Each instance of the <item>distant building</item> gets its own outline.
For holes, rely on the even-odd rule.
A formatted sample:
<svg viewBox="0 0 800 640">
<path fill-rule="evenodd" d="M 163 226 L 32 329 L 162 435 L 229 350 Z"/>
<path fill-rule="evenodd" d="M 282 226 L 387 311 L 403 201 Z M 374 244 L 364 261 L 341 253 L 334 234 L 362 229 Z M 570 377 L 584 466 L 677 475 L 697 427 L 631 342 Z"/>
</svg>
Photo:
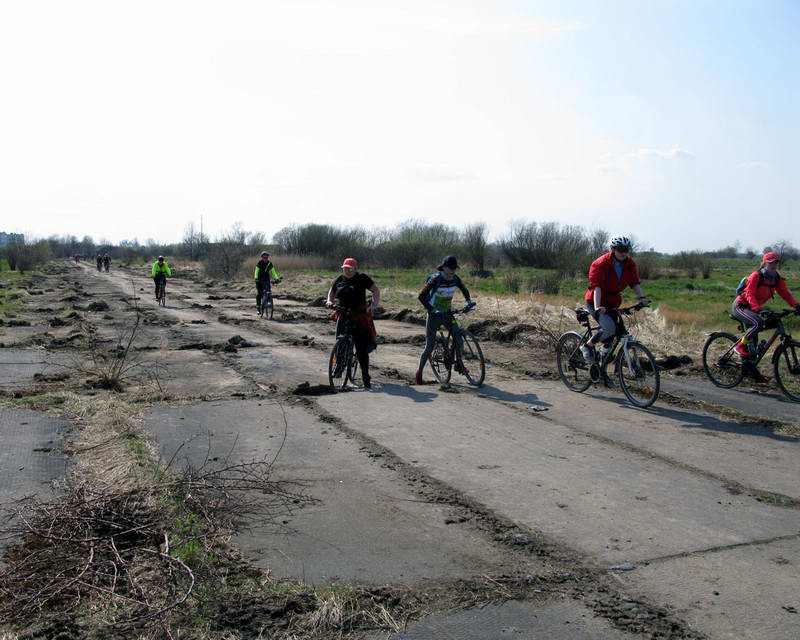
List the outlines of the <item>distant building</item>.
<svg viewBox="0 0 800 640">
<path fill-rule="evenodd" d="M 20 243 L 24 243 L 24 234 L 8 233 L 4 232 L 0 232 L 0 246 L 6 246 L 9 244 Z"/>
</svg>

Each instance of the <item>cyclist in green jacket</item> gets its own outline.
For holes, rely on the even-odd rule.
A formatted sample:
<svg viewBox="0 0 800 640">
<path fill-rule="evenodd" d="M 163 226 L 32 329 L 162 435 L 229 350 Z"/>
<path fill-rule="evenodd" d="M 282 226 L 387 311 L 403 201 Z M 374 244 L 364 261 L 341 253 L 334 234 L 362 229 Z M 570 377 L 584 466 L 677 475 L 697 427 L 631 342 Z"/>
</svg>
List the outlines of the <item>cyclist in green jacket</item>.
<svg viewBox="0 0 800 640">
<path fill-rule="evenodd" d="M 153 264 L 151 270 L 151 275 L 155 284 L 155 297 L 157 301 L 158 299 L 159 284 L 163 281 L 166 281 L 166 278 L 172 276 L 170 268 L 163 256 L 158 256 L 158 259 Z"/>
<path fill-rule="evenodd" d="M 254 279 L 257 287 L 256 308 L 260 310 L 261 301 L 262 297 L 265 292 L 271 292 L 271 284 L 277 284 L 280 280 L 279 275 L 270 259 L 270 254 L 265 251 L 261 253 L 261 258 L 256 265 L 254 273 Z"/>
</svg>

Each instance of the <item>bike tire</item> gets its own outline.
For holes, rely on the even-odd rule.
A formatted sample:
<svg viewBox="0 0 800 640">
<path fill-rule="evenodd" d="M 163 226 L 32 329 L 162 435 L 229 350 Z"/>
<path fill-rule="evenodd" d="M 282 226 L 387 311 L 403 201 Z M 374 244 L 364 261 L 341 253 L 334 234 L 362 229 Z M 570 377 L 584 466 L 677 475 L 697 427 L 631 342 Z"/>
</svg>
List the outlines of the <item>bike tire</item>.
<svg viewBox="0 0 800 640">
<path fill-rule="evenodd" d="M 274 304 L 272 299 L 271 296 L 270 296 L 267 302 L 266 315 L 267 319 L 271 320 L 273 319 L 274 311 Z"/>
<path fill-rule="evenodd" d="M 727 332 L 714 332 L 707 338 L 702 351 L 702 361 L 704 372 L 714 385 L 721 388 L 732 388 L 740 384 L 744 376 L 744 369 L 738 360 L 739 356 L 731 349 L 740 339 L 736 336 Z"/>
<path fill-rule="evenodd" d="M 347 367 L 347 362 L 339 362 L 345 355 L 345 348 L 342 343 L 348 339 L 339 337 L 333 345 L 329 359 L 329 365 L 328 369 L 329 383 L 332 389 L 339 390 L 345 389 L 349 375 Z M 338 376 L 336 375 L 337 367 L 340 370 Z"/>
<path fill-rule="evenodd" d="M 166 292 L 165 290 L 166 288 L 164 284 L 162 284 L 160 289 L 159 304 L 160 307 L 166 307 Z"/>
<path fill-rule="evenodd" d="M 626 359 L 625 350 L 621 347 L 616 359 L 616 363 L 619 382 L 624 394 L 630 403 L 639 408 L 648 408 L 657 400 L 660 390 L 660 373 L 654 357 L 650 351 L 640 343 L 632 341 L 627 344 L 628 353 L 633 353 L 633 360 L 630 367 Z M 642 381 L 648 378 L 641 388 L 635 388 L 632 384 L 634 380 Z M 646 365 L 642 363 L 642 359 L 646 361 Z"/>
<path fill-rule="evenodd" d="M 449 340 L 440 334 L 437 334 L 433 349 L 429 357 L 429 362 L 434 375 L 437 380 L 440 384 L 449 384 L 452 374 L 452 364 L 448 355 L 450 346 Z"/>
<path fill-rule="evenodd" d="M 800 402 L 800 342 L 792 340 L 783 343 L 777 348 L 773 358 L 774 376 L 777 383 L 782 392 L 790 399 L 796 402 Z"/>
<path fill-rule="evenodd" d="M 363 382 L 359 377 L 359 363 L 354 342 L 351 338 L 351 345 L 346 369 L 348 382 L 355 388 L 363 388 Z"/>
<path fill-rule="evenodd" d="M 571 331 L 565 333 L 560 337 L 556 347 L 557 365 L 559 376 L 567 388 L 578 393 L 583 392 L 591 386 L 590 365 L 586 363 L 579 349 L 583 342 L 583 336 L 575 332 Z"/>
<path fill-rule="evenodd" d="M 468 382 L 471 386 L 480 387 L 483 383 L 485 379 L 485 360 L 478 340 L 471 334 L 467 331 L 463 331 L 459 357 L 462 368 L 462 374 L 466 377 Z"/>
</svg>

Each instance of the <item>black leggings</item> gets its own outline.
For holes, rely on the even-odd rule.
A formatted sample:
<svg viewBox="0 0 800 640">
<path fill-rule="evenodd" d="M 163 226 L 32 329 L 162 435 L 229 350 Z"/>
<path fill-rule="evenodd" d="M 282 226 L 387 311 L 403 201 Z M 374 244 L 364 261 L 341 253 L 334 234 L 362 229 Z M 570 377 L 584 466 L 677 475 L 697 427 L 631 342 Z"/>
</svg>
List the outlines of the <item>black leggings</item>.
<svg viewBox="0 0 800 640">
<path fill-rule="evenodd" d="M 159 290 L 159 284 L 162 282 L 166 283 L 166 276 L 164 275 L 158 275 L 153 278 L 154 279 L 155 287 L 155 295 L 158 296 Z"/>
<path fill-rule="evenodd" d="M 369 337 L 357 323 L 353 323 L 352 328 L 352 333 L 356 350 L 357 357 L 362 374 L 362 379 L 365 383 L 370 381 L 369 366 L 369 355 L 370 341 Z M 344 325 L 347 319 L 341 317 L 337 320 L 336 329 L 336 336 L 343 335 L 345 329 Z"/>
<path fill-rule="evenodd" d="M 260 309 L 262 296 L 264 292 L 271 292 L 271 286 L 269 282 L 256 281 L 257 290 L 256 303 Z"/>
</svg>

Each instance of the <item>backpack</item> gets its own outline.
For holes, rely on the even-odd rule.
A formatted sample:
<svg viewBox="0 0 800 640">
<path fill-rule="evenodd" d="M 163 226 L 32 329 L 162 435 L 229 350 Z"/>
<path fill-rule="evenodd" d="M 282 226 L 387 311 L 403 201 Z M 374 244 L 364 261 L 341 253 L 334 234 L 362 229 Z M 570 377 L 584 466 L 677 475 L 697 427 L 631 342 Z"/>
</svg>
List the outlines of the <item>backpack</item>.
<svg viewBox="0 0 800 640">
<path fill-rule="evenodd" d="M 742 295 L 746 288 L 750 275 L 749 275 L 742 278 L 736 289 L 737 296 Z M 759 275 L 759 284 L 762 285 L 764 284 L 764 278 L 763 274 L 760 270 L 757 272 Z M 775 280 L 776 285 L 781 278 L 782 277 L 778 274 Z"/>
</svg>

